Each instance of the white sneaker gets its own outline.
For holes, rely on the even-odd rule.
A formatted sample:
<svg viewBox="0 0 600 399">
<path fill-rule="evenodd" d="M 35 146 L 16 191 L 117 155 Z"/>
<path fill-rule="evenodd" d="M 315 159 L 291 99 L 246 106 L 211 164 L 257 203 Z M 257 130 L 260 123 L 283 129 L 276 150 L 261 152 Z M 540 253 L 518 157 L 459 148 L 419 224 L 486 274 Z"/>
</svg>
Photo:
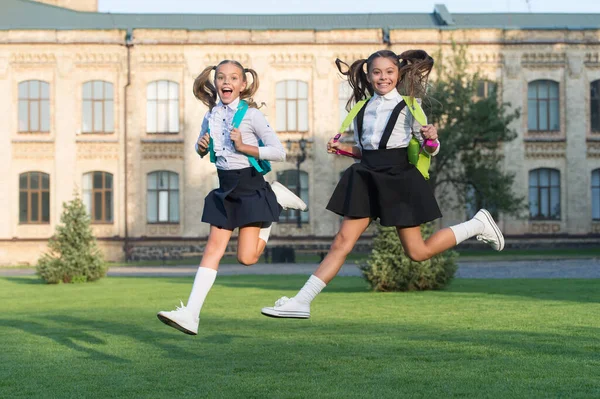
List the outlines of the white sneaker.
<svg viewBox="0 0 600 399">
<path fill-rule="evenodd" d="M 162 311 L 157 314 L 158 319 L 164 323 L 178 330 L 190 335 L 197 335 L 199 320 L 199 318 L 192 315 L 188 309 L 181 303 L 181 307 L 176 307 L 176 310 L 172 311 Z"/>
<path fill-rule="evenodd" d="M 484 242 L 490 245 L 493 249 L 497 251 L 501 251 L 504 247 L 505 241 L 502 233 L 489 212 L 484 209 L 480 209 L 474 217 L 474 218 L 484 224 L 484 229 L 482 233 L 475 238 L 480 241 Z"/>
<path fill-rule="evenodd" d="M 278 318 L 299 318 L 306 319 L 310 317 L 310 304 L 303 304 L 298 302 L 295 298 L 289 298 L 285 296 L 277 300 L 274 307 L 268 307 L 262 308 L 261 313 L 266 316 Z"/>
<path fill-rule="evenodd" d="M 298 209 L 302 211 L 307 211 L 308 208 L 305 202 L 286 187 L 277 181 L 276 181 L 271 184 L 271 187 L 275 194 L 277 198 L 278 203 L 285 209 Z"/>
</svg>

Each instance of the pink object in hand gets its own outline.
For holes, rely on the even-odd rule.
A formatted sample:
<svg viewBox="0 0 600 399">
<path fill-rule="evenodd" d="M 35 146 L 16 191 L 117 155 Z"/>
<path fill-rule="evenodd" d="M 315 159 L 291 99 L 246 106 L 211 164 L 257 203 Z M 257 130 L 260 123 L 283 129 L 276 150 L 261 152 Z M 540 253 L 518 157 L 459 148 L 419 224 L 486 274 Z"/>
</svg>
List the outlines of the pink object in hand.
<svg viewBox="0 0 600 399">
<path fill-rule="evenodd" d="M 427 139 L 425 142 L 425 146 L 427 146 L 431 148 L 436 148 L 440 145 L 439 144 L 438 142 L 433 140 Z"/>
<path fill-rule="evenodd" d="M 337 149 L 335 154 L 340 155 L 346 156 L 354 158 L 361 158 L 357 156 L 350 152 L 338 149 Z M 341 135 L 339 132 L 333 139 L 334 142 L 337 142 L 341 136 Z"/>
</svg>

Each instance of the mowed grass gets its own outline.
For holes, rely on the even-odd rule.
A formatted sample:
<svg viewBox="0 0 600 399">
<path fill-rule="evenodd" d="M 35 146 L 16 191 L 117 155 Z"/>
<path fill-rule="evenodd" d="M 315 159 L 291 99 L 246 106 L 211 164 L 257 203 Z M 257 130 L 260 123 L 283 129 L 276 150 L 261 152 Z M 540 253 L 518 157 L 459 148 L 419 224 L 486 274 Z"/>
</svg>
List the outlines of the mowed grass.
<svg viewBox="0 0 600 399">
<path fill-rule="evenodd" d="M 0 301 L 3 310 L 0 320 L 0 398 L 136 398 L 209 397 L 236 398 L 541 398 L 600 398 L 600 280 L 455 280 L 446 291 L 410 293 L 371 293 L 361 278 L 338 277 L 313 303 L 311 320 L 281 320 L 260 316 L 260 307 L 272 304 L 281 295 L 292 296 L 305 280 L 305 276 L 220 276 L 204 305 L 198 337 L 187 336 L 160 323 L 155 315 L 158 310 L 172 310 L 180 298 L 186 302 L 193 278 L 107 278 L 92 284 L 48 286 L 31 277 L 0 278 Z"/>
</svg>

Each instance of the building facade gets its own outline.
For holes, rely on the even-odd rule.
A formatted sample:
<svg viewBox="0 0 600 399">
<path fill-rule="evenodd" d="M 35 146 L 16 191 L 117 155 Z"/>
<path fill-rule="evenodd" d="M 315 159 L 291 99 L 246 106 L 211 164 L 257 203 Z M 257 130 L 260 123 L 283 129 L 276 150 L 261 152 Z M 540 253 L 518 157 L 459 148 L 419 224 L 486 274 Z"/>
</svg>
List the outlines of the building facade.
<svg viewBox="0 0 600 399">
<path fill-rule="evenodd" d="M 502 100 L 521 110 L 521 118 L 514 123 L 518 138 L 504 146 L 506 170 L 516 173 L 515 191 L 529 200 L 529 217 L 515 219 L 500 215 L 501 229 L 514 239 L 571 238 L 594 240 L 600 232 L 600 14 L 450 14 L 442 5 L 430 14 L 277 16 L 128 15 L 96 13 L 97 1 L 44 0 L 44 4 L 26 0 L 6 0 L 0 21 L 0 105 L 6 116 L 0 120 L 0 213 L 0 264 L 35 263 L 60 220 L 63 203 L 79 193 L 91 214 L 93 229 L 108 259 L 115 260 L 155 250 L 179 253 L 203 247 L 209 227 L 200 222 L 204 196 L 218 184 L 214 165 L 196 155 L 194 146 L 206 108 L 192 94 L 192 83 L 201 70 L 224 59 L 234 59 L 257 71 L 261 82 L 256 98 L 288 150 L 288 161 L 275 164 L 267 180 L 277 179 L 294 190 L 300 182 L 300 194 L 311 207 L 308 213 L 285 212 L 273 229 L 271 242 L 327 243 L 337 231 L 341 219 L 324 208 L 342 171 L 351 164 L 349 159 L 327 155 L 324 147 L 344 117 L 349 87 L 333 65 L 336 58 L 349 62 L 386 47 L 398 53 L 410 47 L 449 54 L 453 42 L 468 44 L 469 64 L 498 86 Z M 463 220 L 468 212 L 446 211 L 442 199 L 443 226 Z M 304 141 L 306 160 L 298 163 Z"/>
</svg>

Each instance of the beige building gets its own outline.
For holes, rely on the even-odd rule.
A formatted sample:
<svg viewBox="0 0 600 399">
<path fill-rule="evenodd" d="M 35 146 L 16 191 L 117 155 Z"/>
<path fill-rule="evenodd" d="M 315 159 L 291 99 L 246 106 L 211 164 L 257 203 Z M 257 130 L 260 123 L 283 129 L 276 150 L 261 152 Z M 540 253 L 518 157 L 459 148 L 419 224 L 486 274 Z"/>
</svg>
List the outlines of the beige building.
<svg viewBox="0 0 600 399">
<path fill-rule="evenodd" d="M 311 210 L 301 215 L 300 228 L 296 214 L 285 212 L 269 243 L 326 244 L 336 232 L 341 219 L 324 208 L 336 182 L 351 160 L 326 155 L 325 143 L 337 130 L 348 94 L 347 86 L 332 63 L 338 57 L 349 62 L 386 47 L 398 52 L 408 48 L 421 48 L 429 52 L 449 51 L 452 40 L 467 44 L 472 66 L 499 85 L 503 100 L 522 110 L 522 117 L 514 124 L 519 138 L 505 146 L 506 169 L 516 173 L 515 191 L 529 199 L 531 217 L 516 221 L 500 215 L 501 226 L 509 237 L 534 240 L 575 238 L 581 241 L 594 241 L 600 232 L 600 14 L 450 14 L 444 6 L 437 6 L 432 14 L 216 16 L 201 15 L 97 14 L 97 0 L 43 0 L 46 4 L 25 0 L 3 0 L 0 10 L 0 90 L 5 94 L 0 100 L 5 117 L 0 120 L 0 226 L 0 264 L 34 263 L 60 220 L 62 204 L 79 192 L 91 213 L 94 230 L 109 259 L 199 251 L 209 230 L 200 222 L 204 196 L 217 185 L 215 166 L 195 155 L 194 146 L 206 108 L 192 94 L 192 82 L 204 67 L 232 58 L 257 71 L 262 83 L 256 98 L 267 105 L 262 109 L 290 149 L 287 162 L 276 164 L 268 179 L 277 178 L 294 190 L 298 185 L 297 162 L 301 139 L 307 140 L 305 161 L 300 164 L 300 189 Z M 467 213 L 445 211 L 443 226 L 464 219 Z"/>
</svg>

